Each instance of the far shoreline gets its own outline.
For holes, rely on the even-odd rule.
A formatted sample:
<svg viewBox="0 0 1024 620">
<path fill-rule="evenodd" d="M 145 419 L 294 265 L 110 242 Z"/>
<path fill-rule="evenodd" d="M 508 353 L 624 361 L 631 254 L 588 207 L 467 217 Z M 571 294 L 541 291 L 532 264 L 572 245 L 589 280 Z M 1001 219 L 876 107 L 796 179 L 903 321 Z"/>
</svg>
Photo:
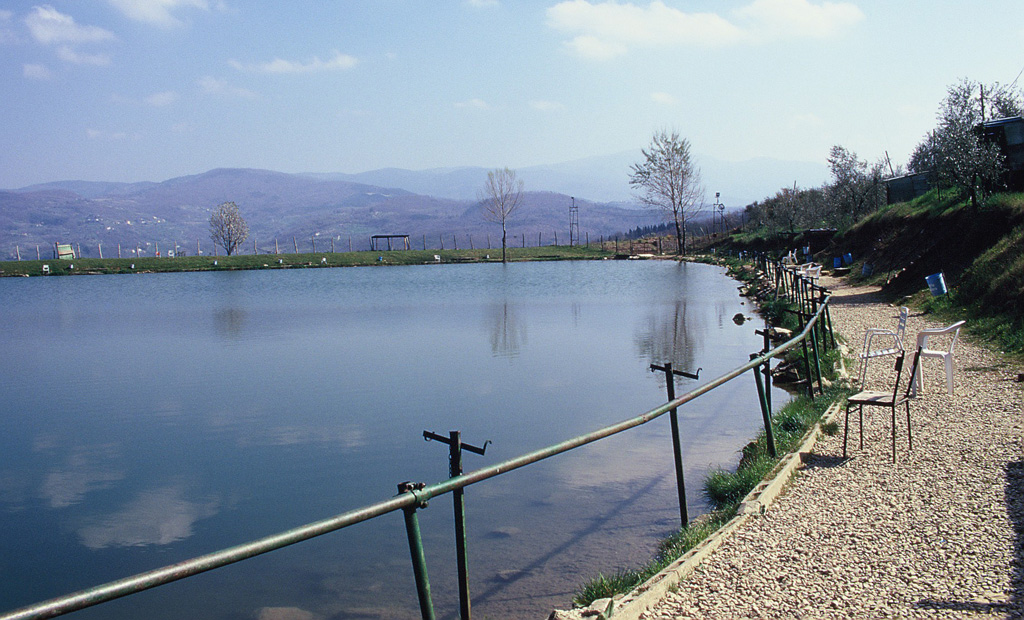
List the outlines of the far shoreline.
<svg viewBox="0 0 1024 620">
<path fill-rule="evenodd" d="M 500 249 L 438 250 L 408 250 L 305 253 L 217 256 L 150 257 L 132 258 L 89 258 L 7 261 L 0 262 L 0 277 L 23 277 L 85 275 L 101 275 L 278 269 L 324 268 L 366 266 L 485 263 L 501 263 L 501 253 Z M 642 256 L 619 253 L 593 246 L 543 246 L 507 249 L 508 262 L 576 260 L 636 259 Z M 675 258 L 675 256 L 665 255 L 658 258 Z M 642 258 L 656 258 L 652 254 Z"/>
</svg>

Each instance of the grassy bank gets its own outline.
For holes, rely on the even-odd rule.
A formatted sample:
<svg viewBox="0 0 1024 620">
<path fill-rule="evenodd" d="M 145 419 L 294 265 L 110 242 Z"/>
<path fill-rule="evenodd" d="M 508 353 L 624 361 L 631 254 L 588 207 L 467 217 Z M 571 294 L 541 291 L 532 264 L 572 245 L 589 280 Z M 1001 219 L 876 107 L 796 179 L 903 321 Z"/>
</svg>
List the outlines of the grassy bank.
<svg viewBox="0 0 1024 620">
<path fill-rule="evenodd" d="M 500 262 L 501 250 L 476 249 L 472 250 L 402 250 L 375 252 L 359 252 L 214 256 L 118 258 L 92 258 L 68 260 L 29 260 L 0 262 L 0 276 L 44 276 L 44 265 L 48 266 L 50 275 L 114 274 L 200 271 L 310 268 L 391 265 L 409 265 L 449 263 Z M 578 260 L 603 259 L 613 257 L 614 253 L 596 247 L 578 246 L 546 246 L 542 247 L 512 248 L 508 251 L 509 261 Z"/>
</svg>

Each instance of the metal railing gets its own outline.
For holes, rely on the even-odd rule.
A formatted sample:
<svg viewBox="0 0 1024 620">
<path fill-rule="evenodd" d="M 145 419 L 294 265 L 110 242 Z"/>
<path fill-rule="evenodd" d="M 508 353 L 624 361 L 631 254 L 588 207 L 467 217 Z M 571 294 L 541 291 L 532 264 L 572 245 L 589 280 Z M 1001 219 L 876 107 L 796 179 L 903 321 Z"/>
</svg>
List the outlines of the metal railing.
<svg viewBox="0 0 1024 620">
<path fill-rule="evenodd" d="M 807 380 L 814 394 L 807 340 L 814 341 L 812 351 L 815 365 L 819 364 L 817 341 L 827 342 L 832 327 L 826 315 L 830 296 L 819 287 L 821 294 L 814 312 L 807 315 L 800 332 L 782 344 L 769 350 L 767 337 L 764 351 L 752 355 L 749 362 L 657 407 L 637 416 L 529 453 L 434 484 L 404 482 L 398 486 L 399 494 L 395 497 L 273 535 L 167 566 L 100 585 L 2 614 L 0 620 L 36 620 L 59 616 L 193 576 L 333 532 L 401 509 L 404 514 L 422 619 L 433 620 L 434 612 L 421 537 L 416 512 L 427 505 L 428 500 L 447 493 L 460 491 L 466 487 L 648 423 L 709 392 L 750 371 L 754 373 L 770 454 L 776 456 L 769 407 L 766 395 L 770 387 L 763 380 L 771 360 L 799 346 L 803 346 L 807 367 Z M 786 294 L 799 304 L 810 303 L 798 290 L 807 286 L 797 277 L 788 281 Z M 780 265 L 766 261 L 761 263 L 765 275 L 770 279 L 784 271 Z M 462 608 L 463 620 L 468 620 L 468 599 Z M 687 525 L 684 503 L 681 509 L 681 521 Z M 674 450 L 679 461 L 678 444 L 674 435 Z M 460 573 L 460 587 L 466 576 Z M 820 321 L 825 329 L 817 327 Z"/>
</svg>

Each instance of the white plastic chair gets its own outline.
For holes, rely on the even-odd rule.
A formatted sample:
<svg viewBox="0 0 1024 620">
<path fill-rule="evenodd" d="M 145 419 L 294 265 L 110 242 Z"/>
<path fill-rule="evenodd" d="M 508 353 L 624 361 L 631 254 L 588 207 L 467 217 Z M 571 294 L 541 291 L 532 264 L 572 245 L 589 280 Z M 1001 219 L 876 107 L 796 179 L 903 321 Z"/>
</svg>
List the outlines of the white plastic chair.
<svg viewBox="0 0 1024 620">
<path fill-rule="evenodd" d="M 962 320 L 944 328 L 933 328 L 921 330 L 917 336 L 917 344 L 921 352 L 922 363 L 925 358 L 943 359 L 945 366 L 947 390 L 948 394 L 953 395 L 953 376 L 954 372 L 953 357 L 954 349 L 960 328 L 967 322 Z M 952 334 L 949 344 L 948 350 L 932 349 L 927 348 L 929 338 L 948 335 Z M 923 364 L 919 364 L 914 379 L 914 391 L 923 389 Z"/>
<path fill-rule="evenodd" d="M 905 351 L 903 343 L 907 319 L 909 311 L 907 307 L 900 307 L 898 322 L 895 330 L 883 328 L 870 328 L 866 330 L 862 351 L 860 355 L 861 365 L 859 376 L 859 385 L 864 385 L 868 360 L 873 358 L 901 354 Z M 884 340 L 886 346 L 881 346 L 874 341 L 876 337 L 881 339 L 892 338 L 891 347 L 888 340 Z"/>
</svg>

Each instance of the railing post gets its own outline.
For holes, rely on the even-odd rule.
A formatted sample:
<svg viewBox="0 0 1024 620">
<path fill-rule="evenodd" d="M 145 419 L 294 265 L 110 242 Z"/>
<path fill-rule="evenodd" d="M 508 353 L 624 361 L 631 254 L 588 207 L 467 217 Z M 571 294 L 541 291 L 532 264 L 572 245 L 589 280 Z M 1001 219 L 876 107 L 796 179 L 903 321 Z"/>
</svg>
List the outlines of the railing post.
<svg viewBox="0 0 1024 620">
<path fill-rule="evenodd" d="M 768 410 L 772 411 L 771 380 L 771 375 L 770 360 L 764 364 L 762 372 L 764 380 L 764 387 L 767 406 Z M 766 319 L 764 330 L 755 330 L 755 334 L 763 336 L 763 346 L 762 355 L 766 353 L 771 349 L 770 334 L 770 327 Z"/>
<path fill-rule="evenodd" d="M 685 487 L 685 483 L 680 441 L 677 408 L 669 410 L 673 448 L 674 461 L 681 526 L 686 527 L 689 522 Z M 671 362 L 666 362 L 663 366 L 651 365 L 651 371 L 661 370 L 665 373 L 668 402 L 675 400 L 674 377 L 676 373 L 693 378 L 697 376 L 673 370 Z"/>
<path fill-rule="evenodd" d="M 464 488 L 459 488 L 453 491 L 453 498 L 456 544 L 456 553 L 458 576 L 460 608 L 460 619 L 465 620 L 471 620 L 471 607 L 468 578 L 467 545 L 465 523 L 464 498 Z M 461 457 L 462 445 L 460 431 L 450 431 L 450 477 L 454 478 L 462 473 L 462 461 Z"/>
<path fill-rule="evenodd" d="M 771 420 L 771 413 L 768 407 L 765 394 L 765 388 L 762 381 L 760 368 L 754 367 L 753 369 L 758 395 L 766 436 L 766 441 L 769 453 L 773 458 L 777 458 L 777 453 Z M 751 354 L 750 359 L 753 360 L 757 358 L 759 354 Z"/>
<path fill-rule="evenodd" d="M 828 329 L 828 334 L 832 349 L 836 349 L 836 343 L 834 333 L 834 328 L 830 314 L 830 307 L 826 300 L 826 292 L 824 288 L 819 292 L 821 300 L 821 304 L 825 306 L 823 317 Z"/>
<path fill-rule="evenodd" d="M 467 538 L 466 533 L 464 488 L 458 487 L 452 491 L 456 542 L 456 552 L 460 607 L 460 616 L 462 620 L 471 620 L 471 601 L 468 581 Z M 476 447 L 462 442 L 460 431 L 452 430 L 447 438 L 430 431 L 423 431 L 424 440 L 434 440 L 447 444 L 449 448 L 449 473 L 450 479 L 463 474 L 462 459 L 462 450 L 468 450 L 480 455 L 484 455 L 490 440 L 485 441 L 482 447 Z"/>
<path fill-rule="evenodd" d="M 812 326 L 811 340 L 813 356 L 814 356 L 814 369 L 815 369 L 818 382 L 818 386 L 819 394 L 824 394 L 824 388 L 821 375 L 819 351 L 817 338 L 816 337 L 814 331 L 819 328 L 816 322 L 813 328 Z"/>
<path fill-rule="evenodd" d="M 422 620 L 435 620 L 421 534 L 416 513 L 417 509 L 426 506 L 426 501 L 403 509 L 407 535 L 410 549 L 421 615 Z M 424 483 L 403 482 L 398 485 L 399 494 L 410 492 L 424 488 Z"/>
<path fill-rule="evenodd" d="M 808 388 L 808 394 L 812 401 L 814 401 L 814 384 L 813 386 L 814 377 L 812 371 L 809 351 L 807 344 L 807 339 L 806 337 L 801 340 L 803 356 L 804 354 L 806 376 Z M 804 313 L 798 310 L 797 314 L 799 323 L 799 329 L 802 333 L 806 326 Z"/>
</svg>

